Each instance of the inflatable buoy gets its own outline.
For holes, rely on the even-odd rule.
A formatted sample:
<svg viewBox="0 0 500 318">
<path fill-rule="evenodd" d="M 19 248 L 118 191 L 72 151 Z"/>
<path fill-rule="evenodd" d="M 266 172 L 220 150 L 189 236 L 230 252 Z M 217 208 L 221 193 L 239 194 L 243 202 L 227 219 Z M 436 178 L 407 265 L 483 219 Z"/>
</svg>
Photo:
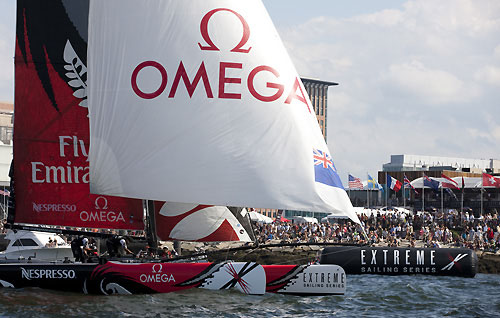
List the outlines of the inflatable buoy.
<svg viewBox="0 0 500 318">
<path fill-rule="evenodd" d="M 322 250 L 320 260 L 320 264 L 334 264 L 343 267 L 347 274 L 371 274 L 394 275 L 411 275 L 415 274 L 459 276 L 466 277 L 473 277 L 477 274 L 478 262 L 477 255 L 473 250 L 460 248 L 411 248 L 389 247 L 356 247 L 340 246 L 338 247 L 327 247 Z"/>
</svg>

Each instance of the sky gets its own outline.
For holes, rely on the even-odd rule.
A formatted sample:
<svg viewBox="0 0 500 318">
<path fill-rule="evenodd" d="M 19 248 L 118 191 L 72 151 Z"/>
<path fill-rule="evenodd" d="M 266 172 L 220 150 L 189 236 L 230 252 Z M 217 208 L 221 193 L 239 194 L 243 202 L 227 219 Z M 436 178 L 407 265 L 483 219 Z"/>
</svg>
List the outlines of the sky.
<svg viewBox="0 0 500 318">
<path fill-rule="evenodd" d="M 365 0 L 340 1 L 324 0 L 301 1 L 295 0 L 263 0 L 300 76 L 336 82 L 340 85 L 329 88 L 328 103 L 328 144 L 338 171 L 345 186 L 348 173 L 365 180 L 367 173 L 375 176 L 390 159 L 390 154 L 410 154 L 479 159 L 500 158 L 500 0 L 423 0 L 415 1 L 383 0 L 379 1 Z M 0 0 L 0 101 L 13 102 L 13 65 L 15 30 L 15 0 Z"/>
</svg>

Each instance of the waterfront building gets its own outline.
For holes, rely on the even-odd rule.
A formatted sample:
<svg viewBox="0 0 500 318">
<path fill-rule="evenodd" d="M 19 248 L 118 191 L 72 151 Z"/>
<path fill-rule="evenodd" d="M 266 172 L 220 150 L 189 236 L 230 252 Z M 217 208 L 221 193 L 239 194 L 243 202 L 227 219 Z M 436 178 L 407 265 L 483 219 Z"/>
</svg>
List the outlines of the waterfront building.
<svg viewBox="0 0 500 318">
<path fill-rule="evenodd" d="M 391 161 L 383 165 L 382 171 L 378 171 L 378 181 L 384 188 L 385 193 L 382 198 L 383 204 L 389 206 L 406 206 L 416 210 L 426 209 L 436 211 L 449 209 L 466 210 L 471 212 L 478 216 L 485 213 L 495 213 L 500 210 L 500 189 L 492 187 L 482 187 L 482 174 L 500 175 L 500 159 L 475 159 L 433 156 L 409 155 L 391 155 Z M 430 187 L 424 185 L 423 178 L 427 176 L 438 181 L 444 181 L 443 175 L 456 181 L 460 189 L 442 189 L 434 190 Z M 406 189 L 403 196 L 403 191 L 395 192 L 386 187 L 387 174 L 403 183 L 405 175 L 416 190 Z"/>
<path fill-rule="evenodd" d="M 301 78 L 302 81 L 310 99 L 318 120 L 319 125 L 323 134 L 326 142 L 327 140 L 327 99 L 329 85 L 330 86 L 338 85 L 338 83 L 324 81 L 315 79 L 305 78 Z"/>
<path fill-rule="evenodd" d="M 0 217 L 6 218 L 7 195 L 7 191 L 9 191 L 10 181 L 9 172 L 11 163 L 13 156 L 13 110 L 14 108 L 12 103 L 0 102 L 0 192 Z"/>
<path fill-rule="evenodd" d="M 14 108 L 12 103 L 0 102 L 0 189 L 3 189 L 4 186 L 9 186 L 10 183 L 10 179 L 8 175 L 13 154 L 12 146 L 13 134 L 13 112 Z"/>
<path fill-rule="evenodd" d="M 500 160 L 496 159 L 473 159 L 450 157 L 430 156 L 414 155 L 403 154 L 399 155 L 391 155 L 391 160 L 389 163 L 383 164 L 383 171 L 388 171 L 392 172 L 401 171 L 441 171 L 445 170 L 450 171 L 457 171 L 477 173 L 485 172 L 490 174 L 495 173 L 500 173 Z"/>
</svg>

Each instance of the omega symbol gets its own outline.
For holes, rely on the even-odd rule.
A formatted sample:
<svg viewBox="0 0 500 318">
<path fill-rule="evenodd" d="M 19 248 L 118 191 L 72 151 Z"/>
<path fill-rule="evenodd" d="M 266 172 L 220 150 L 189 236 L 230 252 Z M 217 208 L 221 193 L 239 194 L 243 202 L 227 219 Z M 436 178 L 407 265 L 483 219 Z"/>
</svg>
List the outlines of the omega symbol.
<svg viewBox="0 0 500 318">
<path fill-rule="evenodd" d="M 100 196 L 96 198 L 95 203 L 95 209 L 98 210 L 107 210 L 108 208 L 108 202 L 106 198 L 102 196 Z M 104 202 L 104 204 L 102 208 L 99 206 L 99 201 L 101 198 Z"/>
<path fill-rule="evenodd" d="M 243 28 L 243 33 L 242 37 L 240 41 L 230 52 L 247 53 L 250 51 L 251 47 L 247 49 L 242 48 L 247 42 L 250 36 L 250 29 L 245 19 L 238 13 L 230 9 L 224 8 L 219 8 L 209 11 L 203 18 L 200 24 L 200 28 L 201 34 L 204 40 L 208 45 L 204 46 L 200 43 L 198 43 L 201 50 L 206 50 L 219 51 L 219 49 L 213 42 L 210 37 L 208 30 L 208 24 L 210 19 L 216 12 L 223 11 L 231 12 L 233 14 L 239 19 L 242 24 Z"/>
<path fill-rule="evenodd" d="M 162 273 L 162 264 L 157 263 L 159 264 L 154 264 L 152 267 L 152 273 Z M 156 268 L 157 270 L 154 269 Z"/>
</svg>

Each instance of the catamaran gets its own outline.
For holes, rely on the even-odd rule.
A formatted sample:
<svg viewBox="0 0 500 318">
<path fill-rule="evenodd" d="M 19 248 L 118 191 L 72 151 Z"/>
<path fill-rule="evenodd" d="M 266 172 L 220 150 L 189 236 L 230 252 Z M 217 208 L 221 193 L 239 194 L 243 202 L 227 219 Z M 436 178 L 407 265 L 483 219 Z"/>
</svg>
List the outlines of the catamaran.
<svg viewBox="0 0 500 318">
<path fill-rule="evenodd" d="M 15 64 L 15 116 L 13 173 L 11 191 L 13 199 L 8 220 L 13 229 L 29 224 L 86 229 L 143 230 L 143 202 L 147 202 L 149 220 L 146 231 L 167 239 L 205 241 L 252 241 L 242 208 L 229 208 L 225 206 L 325 211 L 346 216 L 359 223 L 338 175 L 308 97 L 296 71 L 261 1 L 196 0 L 190 1 L 135 1 L 131 0 L 38 2 L 18 0 Z M 221 262 L 171 263 L 159 260 L 127 262 L 101 259 L 99 263 L 37 262 L 20 261 L 0 265 L 0 284 L 11 287 L 33 286 L 98 294 L 171 292 L 189 288 L 226 289 L 233 287 L 248 294 L 271 292 L 308 295 L 317 294 L 343 294 L 345 290 L 345 271 L 338 265 L 260 265 L 255 263 Z"/>
</svg>

